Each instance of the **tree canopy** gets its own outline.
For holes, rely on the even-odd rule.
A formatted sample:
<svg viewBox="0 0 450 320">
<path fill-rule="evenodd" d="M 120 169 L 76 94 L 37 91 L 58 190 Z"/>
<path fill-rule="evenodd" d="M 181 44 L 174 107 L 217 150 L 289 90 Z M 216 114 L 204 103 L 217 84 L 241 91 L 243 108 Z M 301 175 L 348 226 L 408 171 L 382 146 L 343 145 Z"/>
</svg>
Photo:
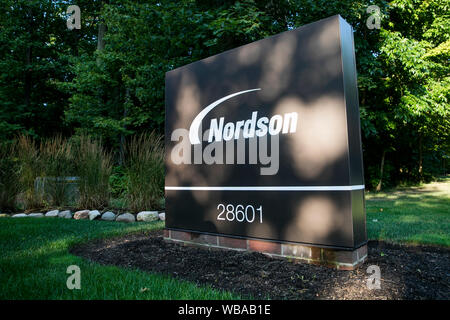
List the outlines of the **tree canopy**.
<svg viewBox="0 0 450 320">
<path fill-rule="evenodd" d="M 164 75 L 167 71 L 200 59 L 339 13 L 354 29 L 366 181 L 367 186 L 376 188 L 382 177 L 385 184 L 395 184 L 406 181 L 419 181 L 445 172 L 450 152 L 449 88 L 450 14 L 450 0 L 396 0 L 392 1 L 352 0 L 240 0 L 183 0 L 179 1 L 161 0 L 80 0 L 75 3 L 59 0 L 1 0 L 0 6 L 0 141 L 7 141 L 20 132 L 43 138 L 59 133 L 68 136 L 82 131 L 100 137 L 119 155 L 125 138 L 151 128 L 163 134 L 164 122 Z M 68 30 L 66 9 L 71 4 L 77 4 L 81 10 L 81 29 Z M 367 9 L 371 4 L 379 7 L 380 28 L 369 29 L 366 23 L 371 14 Z"/>
</svg>

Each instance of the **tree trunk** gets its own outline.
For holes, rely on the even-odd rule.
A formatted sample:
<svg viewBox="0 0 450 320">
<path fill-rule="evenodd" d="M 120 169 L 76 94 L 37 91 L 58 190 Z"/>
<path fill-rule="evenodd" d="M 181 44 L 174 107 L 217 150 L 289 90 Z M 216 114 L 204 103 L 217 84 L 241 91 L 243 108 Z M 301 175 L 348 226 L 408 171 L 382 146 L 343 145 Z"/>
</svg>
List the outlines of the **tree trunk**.
<svg viewBox="0 0 450 320">
<path fill-rule="evenodd" d="M 104 25 L 99 19 L 98 26 L 98 34 L 97 45 L 97 49 L 99 52 L 104 50 L 105 44 L 104 37 L 106 30 L 106 25 Z M 104 99 L 103 90 L 100 86 L 99 89 L 97 93 L 98 94 L 99 102 L 100 105 L 104 105 Z M 97 56 L 96 63 L 99 68 L 101 63 L 101 58 Z"/>
<path fill-rule="evenodd" d="M 98 35 L 97 50 L 99 51 L 103 51 L 105 47 L 104 34 L 105 36 L 106 30 L 106 25 L 100 22 L 99 21 L 98 30 Z M 97 58 L 97 65 L 99 65 L 101 61 L 100 58 Z"/>
<path fill-rule="evenodd" d="M 27 107 L 27 111 L 30 112 L 31 97 L 32 83 L 32 50 L 31 43 L 26 49 L 26 57 L 25 55 L 26 62 L 25 79 L 24 88 L 24 92 L 25 104 Z M 27 12 L 27 16 L 29 23 L 29 32 L 30 34 L 33 30 L 34 26 L 33 19 L 33 12 L 31 8 L 28 8 Z"/>
<path fill-rule="evenodd" d="M 119 164 L 122 166 L 125 160 L 125 136 L 123 132 L 122 132 L 120 136 L 120 137 Z M 123 118 L 126 118 L 128 112 L 126 107 L 126 103 L 128 103 L 130 96 L 130 91 L 128 87 L 126 90 L 125 103 L 123 113 Z M 125 123 L 123 128 L 126 129 L 126 126 Z"/>
<path fill-rule="evenodd" d="M 105 46 L 104 37 L 106 30 L 106 25 L 100 22 L 98 28 L 98 37 L 97 50 L 101 51 L 103 50 Z"/>
<path fill-rule="evenodd" d="M 25 104 L 27 107 L 28 112 L 30 111 L 29 109 L 31 101 L 31 97 L 32 79 L 31 75 L 32 69 L 31 70 L 32 56 L 32 49 L 30 45 L 26 50 L 26 64 L 25 79 L 25 83 L 24 87 L 25 95 L 24 94 L 25 100 Z"/>
<path fill-rule="evenodd" d="M 72 49 L 73 51 L 73 56 L 77 57 L 79 56 L 79 52 L 78 45 L 79 47 L 80 30 L 76 29 L 73 29 L 72 32 L 74 36 L 74 40 Z"/>
<path fill-rule="evenodd" d="M 383 175 L 384 167 L 385 157 L 386 151 L 384 150 L 382 154 L 380 169 L 380 179 L 378 184 L 376 188 L 376 190 L 377 192 L 381 190 L 382 184 Z"/>
<path fill-rule="evenodd" d="M 423 146 L 422 135 L 423 134 L 419 133 L 419 147 L 418 145 L 419 151 L 419 158 L 418 169 L 419 179 L 421 183 L 423 180 Z"/>
</svg>

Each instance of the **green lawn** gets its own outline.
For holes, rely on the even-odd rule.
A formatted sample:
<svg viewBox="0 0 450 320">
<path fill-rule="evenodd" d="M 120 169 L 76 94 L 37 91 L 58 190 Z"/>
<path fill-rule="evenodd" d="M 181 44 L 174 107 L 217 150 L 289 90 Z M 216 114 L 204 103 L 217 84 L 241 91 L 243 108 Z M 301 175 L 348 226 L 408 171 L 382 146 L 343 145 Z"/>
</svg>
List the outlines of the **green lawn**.
<svg viewBox="0 0 450 320">
<path fill-rule="evenodd" d="M 366 193 L 367 230 L 369 239 L 376 239 L 394 242 L 400 242 L 416 244 L 432 244 L 444 246 L 450 246 L 450 177 L 441 180 L 441 181 L 410 188 L 393 190 L 389 192 L 375 193 Z"/>
<path fill-rule="evenodd" d="M 0 218 L 0 299 L 227 299 L 236 298 L 230 294 L 204 287 L 200 288 L 191 283 L 176 280 L 166 276 L 151 274 L 140 271 L 110 266 L 102 266 L 69 254 L 68 249 L 73 244 L 97 238 L 115 236 L 128 233 L 141 232 L 163 227 L 163 223 L 142 223 L 126 224 L 114 222 L 96 221 L 80 221 L 55 218 Z M 66 285 L 67 277 L 66 270 L 69 265 L 78 265 L 81 270 L 81 290 L 69 290 Z"/>
<path fill-rule="evenodd" d="M 146 232 L 163 227 L 163 223 L 141 223 L 125 224 L 116 222 L 71 220 L 55 218 L 0 218 L 0 299 L 227 299 L 240 298 L 229 293 L 217 291 L 207 287 L 198 287 L 192 283 L 176 280 L 168 276 L 145 273 L 141 271 L 110 266 L 102 266 L 69 254 L 68 249 L 74 244 L 95 239 L 139 232 Z M 369 193 L 366 196 L 368 238 L 396 242 L 420 243 L 450 246 L 450 178 L 440 182 L 413 188 L 382 193 Z M 66 270 L 69 265 L 78 265 L 81 270 L 81 290 L 69 290 L 66 286 L 67 277 Z"/>
</svg>

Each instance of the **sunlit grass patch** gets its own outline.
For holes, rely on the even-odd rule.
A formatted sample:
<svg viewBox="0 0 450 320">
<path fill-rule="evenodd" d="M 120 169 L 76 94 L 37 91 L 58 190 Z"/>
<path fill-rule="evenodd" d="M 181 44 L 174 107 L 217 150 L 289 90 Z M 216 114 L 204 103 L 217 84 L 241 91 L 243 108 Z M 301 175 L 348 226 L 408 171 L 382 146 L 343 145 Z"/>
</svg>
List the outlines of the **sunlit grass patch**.
<svg viewBox="0 0 450 320">
<path fill-rule="evenodd" d="M 225 292 L 221 292 L 205 286 L 199 287 L 192 283 L 175 279 L 165 275 L 153 274 L 134 269 L 123 268 L 112 266 L 104 266 L 90 262 L 69 253 L 69 248 L 78 243 L 85 242 L 100 238 L 116 236 L 132 233 L 143 233 L 164 227 L 162 222 L 124 224 L 115 222 L 93 221 L 79 221 L 54 218 L 23 218 L 19 219 L 3 218 L 0 221 L 0 288 L 0 299 L 231 299 L 237 297 Z M 66 272 L 69 265 L 78 265 L 81 270 L 81 290 L 69 290 L 66 285 L 68 275 Z"/>
<path fill-rule="evenodd" d="M 420 244 L 433 244 L 437 245 L 450 246 L 450 179 L 446 179 L 442 181 L 403 190 L 394 190 L 389 192 L 373 193 L 366 194 L 367 229 L 369 239 L 385 240 L 397 242 L 402 242 Z"/>
</svg>

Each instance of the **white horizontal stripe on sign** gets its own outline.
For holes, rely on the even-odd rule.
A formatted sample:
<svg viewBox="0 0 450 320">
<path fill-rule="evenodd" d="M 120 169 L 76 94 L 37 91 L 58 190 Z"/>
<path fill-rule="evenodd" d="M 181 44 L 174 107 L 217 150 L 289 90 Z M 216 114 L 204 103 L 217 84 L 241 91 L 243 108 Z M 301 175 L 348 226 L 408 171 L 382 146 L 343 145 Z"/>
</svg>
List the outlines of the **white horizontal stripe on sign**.
<svg viewBox="0 0 450 320">
<path fill-rule="evenodd" d="M 352 185 L 350 186 L 166 186 L 164 190 L 180 190 L 203 191 L 344 191 L 361 190 L 365 188 L 365 185 Z"/>
</svg>

